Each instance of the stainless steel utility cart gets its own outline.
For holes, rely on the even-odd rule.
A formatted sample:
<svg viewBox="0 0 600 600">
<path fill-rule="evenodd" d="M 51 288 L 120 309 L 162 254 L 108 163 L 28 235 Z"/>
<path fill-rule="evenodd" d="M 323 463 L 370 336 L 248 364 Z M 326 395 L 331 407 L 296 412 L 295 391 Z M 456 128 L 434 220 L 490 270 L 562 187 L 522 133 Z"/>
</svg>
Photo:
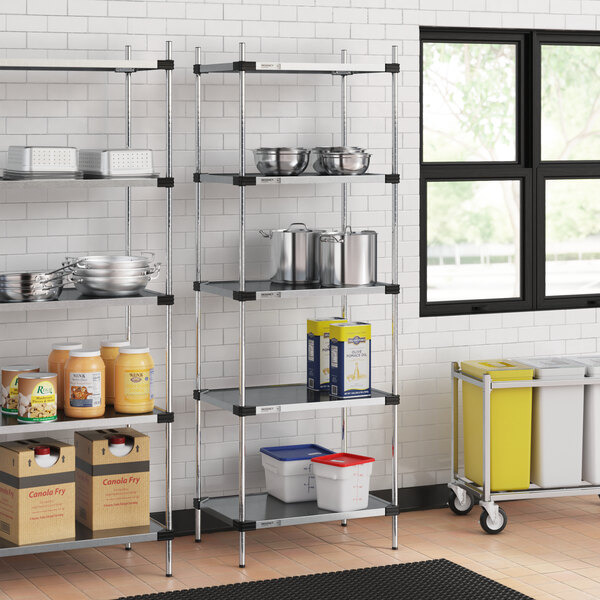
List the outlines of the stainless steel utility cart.
<svg viewBox="0 0 600 600">
<path fill-rule="evenodd" d="M 399 69 L 397 47 L 393 47 L 392 63 L 360 64 L 348 63 L 346 51 L 342 51 L 341 62 L 333 64 L 261 62 L 247 61 L 244 42 L 239 44 L 239 61 L 220 64 L 201 64 L 200 48 L 196 49 L 196 171 L 193 178 L 196 183 L 196 250 L 197 270 L 194 285 L 196 293 L 197 347 L 197 381 L 194 396 L 197 401 L 197 462 L 196 513 L 196 540 L 201 541 L 201 510 L 213 514 L 229 523 L 239 531 L 239 566 L 245 566 L 246 532 L 261 528 L 339 520 L 388 515 L 392 517 L 392 547 L 397 549 L 398 492 L 397 465 L 398 411 L 398 304 L 399 296 L 398 273 L 398 140 L 398 83 Z M 369 181 L 391 183 L 392 267 L 392 282 L 357 288 L 323 288 L 318 285 L 304 288 L 277 285 L 267 281 L 247 281 L 246 276 L 246 186 L 340 183 L 342 204 L 340 226 L 344 231 L 348 222 L 348 184 Z M 338 76 L 341 82 L 341 145 L 347 145 L 347 83 L 350 76 L 357 74 L 391 74 L 392 126 L 391 144 L 392 156 L 391 173 L 348 176 L 332 176 L 311 174 L 269 177 L 247 172 L 245 156 L 246 150 L 246 77 L 256 74 L 287 73 Z M 342 315 L 348 315 L 347 294 L 390 294 L 392 304 L 392 380 L 390 393 L 374 390 L 370 397 L 337 400 L 324 393 L 315 395 L 307 390 L 305 384 L 263 387 L 248 387 L 246 381 L 245 325 L 246 303 L 265 298 L 275 299 L 342 296 Z M 346 425 L 349 408 L 353 407 L 390 405 L 393 418 L 391 504 L 372 496 L 366 510 L 338 513 L 319 510 L 315 502 L 285 504 L 265 494 L 246 495 L 246 419 L 258 414 L 330 409 L 336 407 L 341 409 L 341 450 L 347 451 Z M 211 174 L 201 171 L 201 81 L 211 73 L 235 74 L 239 81 L 239 168 L 237 173 Z M 237 186 L 239 191 L 239 278 L 235 281 L 208 282 L 201 279 L 201 197 L 203 183 L 219 183 Z M 235 389 L 201 390 L 201 292 L 227 297 L 239 302 L 239 384 Z M 204 401 L 239 416 L 239 436 L 238 495 L 219 498 L 203 498 L 201 492 L 201 405 Z"/>
<path fill-rule="evenodd" d="M 173 413 L 172 408 L 172 358 L 171 353 L 173 296 L 172 291 L 172 190 L 174 183 L 172 175 L 172 72 L 174 65 L 171 55 L 171 42 L 166 42 L 166 57 L 160 60 L 132 60 L 130 46 L 126 46 L 124 60 L 0 58 L 0 71 L 78 71 L 123 73 L 125 86 L 125 130 L 124 145 L 131 148 L 131 82 L 133 73 L 147 71 L 164 71 L 166 76 L 165 112 L 166 118 L 166 172 L 164 177 L 133 177 L 113 179 L 84 179 L 0 180 L 0 190 L 31 190 L 32 195 L 41 188 L 73 187 L 79 189 L 95 187 L 125 187 L 126 216 L 125 223 L 127 255 L 131 253 L 131 188 L 141 186 L 165 187 L 166 276 L 165 293 L 146 291 L 134 297 L 112 298 L 91 298 L 82 296 L 74 289 L 65 289 L 59 299 L 49 302 L 0 303 L 0 312 L 95 308 L 110 306 L 123 306 L 125 310 L 125 334 L 129 340 L 131 334 L 131 306 L 144 305 L 160 305 L 166 308 L 166 395 L 163 408 L 157 408 L 151 413 L 136 415 L 118 414 L 109 406 L 101 419 L 68 419 L 60 410 L 58 421 L 24 425 L 18 424 L 16 418 L 4 416 L 0 419 L 0 441 L 17 436 L 25 438 L 44 432 L 48 433 L 142 425 L 153 423 L 164 423 L 166 439 L 165 470 L 165 524 L 151 520 L 150 526 L 93 532 L 77 524 L 76 538 L 45 543 L 16 546 L 0 540 L 0 557 L 122 544 L 129 550 L 134 542 L 166 541 L 165 575 L 172 576 L 172 477 L 171 462 Z"/>
<path fill-rule="evenodd" d="M 511 491 L 490 491 L 491 475 L 491 391 L 500 389 L 557 387 L 573 385 L 573 379 L 543 379 L 494 381 L 489 374 L 484 375 L 483 380 L 471 377 L 460 370 L 458 363 L 454 362 L 451 366 L 452 394 L 452 429 L 451 468 L 452 478 L 449 484 L 449 508 L 458 515 L 469 514 L 476 501 L 482 508 L 480 524 L 485 533 L 496 534 L 504 530 L 507 524 L 507 514 L 497 503 L 501 501 L 572 496 L 595 495 L 600 494 L 600 486 L 590 485 L 583 482 L 581 486 L 554 488 L 542 488 L 532 483 L 528 489 Z M 460 447 L 459 424 L 459 404 L 461 397 L 461 382 L 466 382 L 482 389 L 483 415 L 483 485 L 477 485 L 459 472 L 459 451 Z M 600 384 L 600 378 L 586 377 L 576 382 L 583 385 Z"/>
</svg>

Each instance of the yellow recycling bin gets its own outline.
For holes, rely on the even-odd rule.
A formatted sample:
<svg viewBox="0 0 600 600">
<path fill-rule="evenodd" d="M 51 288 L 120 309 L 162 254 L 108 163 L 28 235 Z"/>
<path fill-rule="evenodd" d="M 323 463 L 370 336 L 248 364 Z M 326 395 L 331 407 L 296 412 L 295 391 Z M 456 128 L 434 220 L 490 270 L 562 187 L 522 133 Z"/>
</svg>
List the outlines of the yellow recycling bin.
<svg viewBox="0 0 600 600">
<path fill-rule="evenodd" d="M 532 409 L 532 388 L 495 389 L 491 393 L 490 427 L 491 431 L 490 450 L 491 491 L 503 491 L 525 489 L 529 488 L 530 481 Z M 465 476 L 478 485 L 483 485 L 483 389 L 475 385 L 463 381 L 463 421 Z M 465 374 L 483 381 L 484 374 L 490 374 L 492 381 L 526 380 L 533 379 L 533 369 L 527 366 L 514 361 L 499 360 L 463 361 L 460 369 Z"/>
</svg>

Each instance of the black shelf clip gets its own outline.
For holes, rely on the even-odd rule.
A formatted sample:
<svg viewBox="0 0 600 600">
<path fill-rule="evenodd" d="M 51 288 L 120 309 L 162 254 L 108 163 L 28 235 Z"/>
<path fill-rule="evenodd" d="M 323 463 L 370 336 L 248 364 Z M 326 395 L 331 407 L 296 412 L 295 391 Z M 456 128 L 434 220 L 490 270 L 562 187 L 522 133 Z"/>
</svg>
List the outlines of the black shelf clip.
<svg viewBox="0 0 600 600">
<path fill-rule="evenodd" d="M 385 71 L 388 73 L 399 73 L 400 71 L 400 64 L 398 63 L 386 63 L 385 66 Z"/>
<path fill-rule="evenodd" d="M 246 291 L 235 290 L 231 293 L 234 300 L 242 302 L 249 301 L 254 301 L 257 299 L 256 292 Z"/>
<path fill-rule="evenodd" d="M 201 400 L 201 390 L 197 389 L 194 389 L 193 394 L 193 399 L 198 401 Z"/>
<path fill-rule="evenodd" d="M 399 184 L 400 182 L 400 175 L 398 174 L 386 174 L 385 177 L 385 183 L 392 184 Z"/>
<path fill-rule="evenodd" d="M 201 65 L 199 64 L 194 64 L 193 67 L 193 73 L 196 75 L 201 75 Z"/>
<path fill-rule="evenodd" d="M 256 407 L 251 406 L 247 406 L 241 407 L 243 406 L 234 405 L 232 410 L 233 414 L 239 417 L 254 416 L 256 415 Z"/>
<path fill-rule="evenodd" d="M 256 186 L 256 176 L 248 176 L 234 175 L 232 183 L 236 186 Z"/>
<path fill-rule="evenodd" d="M 173 530 L 165 529 L 164 529 L 157 532 L 157 540 L 160 541 L 169 541 L 174 539 L 175 537 Z"/>
<path fill-rule="evenodd" d="M 233 72 L 240 72 L 242 71 L 247 72 L 252 71 L 256 71 L 256 61 L 237 61 L 233 62 Z"/>
<path fill-rule="evenodd" d="M 201 174 L 197 172 L 194 172 L 193 177 L 193 182 L 196 183 L 200 183 L 201 181 Z"/>
<path fill-rule="evenodd" d="M 169 70 L 174 70 L 174 60 L 170 59 L 161 59 L 157 60 L 157 67 L 158 69 Z"/>
<path fill-rule="evenodd" d="M 400 514 L 400 511 L 399 506 L 391 504 L 390 504 L 385 507 L 385 516 L 395 516 Z"/>
<path fill-rule="evenodd" d="M 193 290 L 197 292 L 201 291 L 201 282 L 199 281 L 194 281 L 193 284 Z"/>
<path fill-rule="evenodd" d="M 175 297 L 171 294 L 167 295 L 168 294 L 164 294 L 157 297 L 157 304 L 160 306 L 170 306 L 174 305 L 175 301 Z"/>
<path fill-rule="evenodd" d="M 168 188 L 173 188 L 175 184 L 174 179 L 173 177 L 159 177 L 157 180 L 157 187 Z"/>
<path fill-rule="evenodd" d="M 385 398 L 385 405 L 391 405 L 391 406 L 395 405 L 399 405 L 400 401 L 399 395 L 387 395 Z"/>
<path fill-rule="evenodd" d="M 199 510 L 201 509 L 201 505 L 202 499 L 196 498 L 194 498 L 193 501 L 193 508 L 197 510 Z"/>
<path fill-rule="evenodd" d="M 157 422 L 160 423 L 173 423 L 175 419 L 175 417 L 174 412 L 168 412 L 164 411 L 166 412 L 159 412 L 157 416 Z"/>
<path fill-rule="evenodd" d="M 386 284 L 385 287 L 385 294 L 387 294 L 398 295 L 400 292 L 400 288 L 399 284 Z"/>
<path fill-rule="evenodd" d="M 251 531 L 256 530 L 256 522 L 247 520 L 245 521 L 240 521 L 236 519 L 233 522 L 233 528 L 240 532 Z"/>
</svg>

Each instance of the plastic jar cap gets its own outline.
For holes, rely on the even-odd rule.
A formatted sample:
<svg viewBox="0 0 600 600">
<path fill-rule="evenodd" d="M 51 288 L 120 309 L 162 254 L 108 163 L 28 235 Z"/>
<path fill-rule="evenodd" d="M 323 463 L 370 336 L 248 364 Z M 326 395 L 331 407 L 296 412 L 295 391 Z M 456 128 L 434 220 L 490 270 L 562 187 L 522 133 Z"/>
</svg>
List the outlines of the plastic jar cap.
<svg viewBox="0 0 600 600">
<path fill-rule="evenodd" d="M 116 445 L 125 444 L 126 440 L 124 436 L 112 436 L 109 440 L 109 444 L 112 445 Z"/>
<path fill-rule="evenodd" d="M 100 351 L 73 351 L 75 352 L 71 352 L 70 356 L 73 357 L 79 357 L 83 358 L 90 357 L 99 357 L 100 355 Z"/>
<path fill-rule="evenodd" d="M 115 348 L 119 348 L 123 347 L 128 346 L 130 345 L 130 341 L 126 340 L 113 341 L 109 340 L 105 340 L 101 342 L 100 346 L 102 347 Z"/>
<path fill-rule="evenodd" d="M 34 454 L 37 455 L 49 455 L 51 451 L 49 446 L 37 446 L 35 447 L 34 448 Z"/>
<path fill-rule="evenodd" d="M 61 343 L 56 343 L 52 345 L 52 349 L 55 350 L 64 351 L 79 350 L 83 347 L 82 343 L 72 343 L 65 342 Z"/>
<path fill-rule="evenodd" d="M 149 353 L 149 348 L 147 347 L 125 347 L 120 350 L 120 353 L 125 354 L 142 354 Z"/>
</svg>

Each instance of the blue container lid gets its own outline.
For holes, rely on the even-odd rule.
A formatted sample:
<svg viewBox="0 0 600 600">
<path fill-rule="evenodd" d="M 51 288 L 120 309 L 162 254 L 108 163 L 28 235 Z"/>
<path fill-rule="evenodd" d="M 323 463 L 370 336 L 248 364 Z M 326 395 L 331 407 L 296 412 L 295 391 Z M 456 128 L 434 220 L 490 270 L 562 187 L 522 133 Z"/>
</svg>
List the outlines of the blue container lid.
<svg viewBox="0 0 600 600">
<path fill-rule="evenodd" d="M 260 452 L 277 460 L 284 461 L 309 460 L 316 457 L 333 454 L 333 452 L 321 446 L 314 444 L 303 444 L 299 445 L 295 445 L 274 447 L 265 447 L 260 449 Z"/>
</svg>

